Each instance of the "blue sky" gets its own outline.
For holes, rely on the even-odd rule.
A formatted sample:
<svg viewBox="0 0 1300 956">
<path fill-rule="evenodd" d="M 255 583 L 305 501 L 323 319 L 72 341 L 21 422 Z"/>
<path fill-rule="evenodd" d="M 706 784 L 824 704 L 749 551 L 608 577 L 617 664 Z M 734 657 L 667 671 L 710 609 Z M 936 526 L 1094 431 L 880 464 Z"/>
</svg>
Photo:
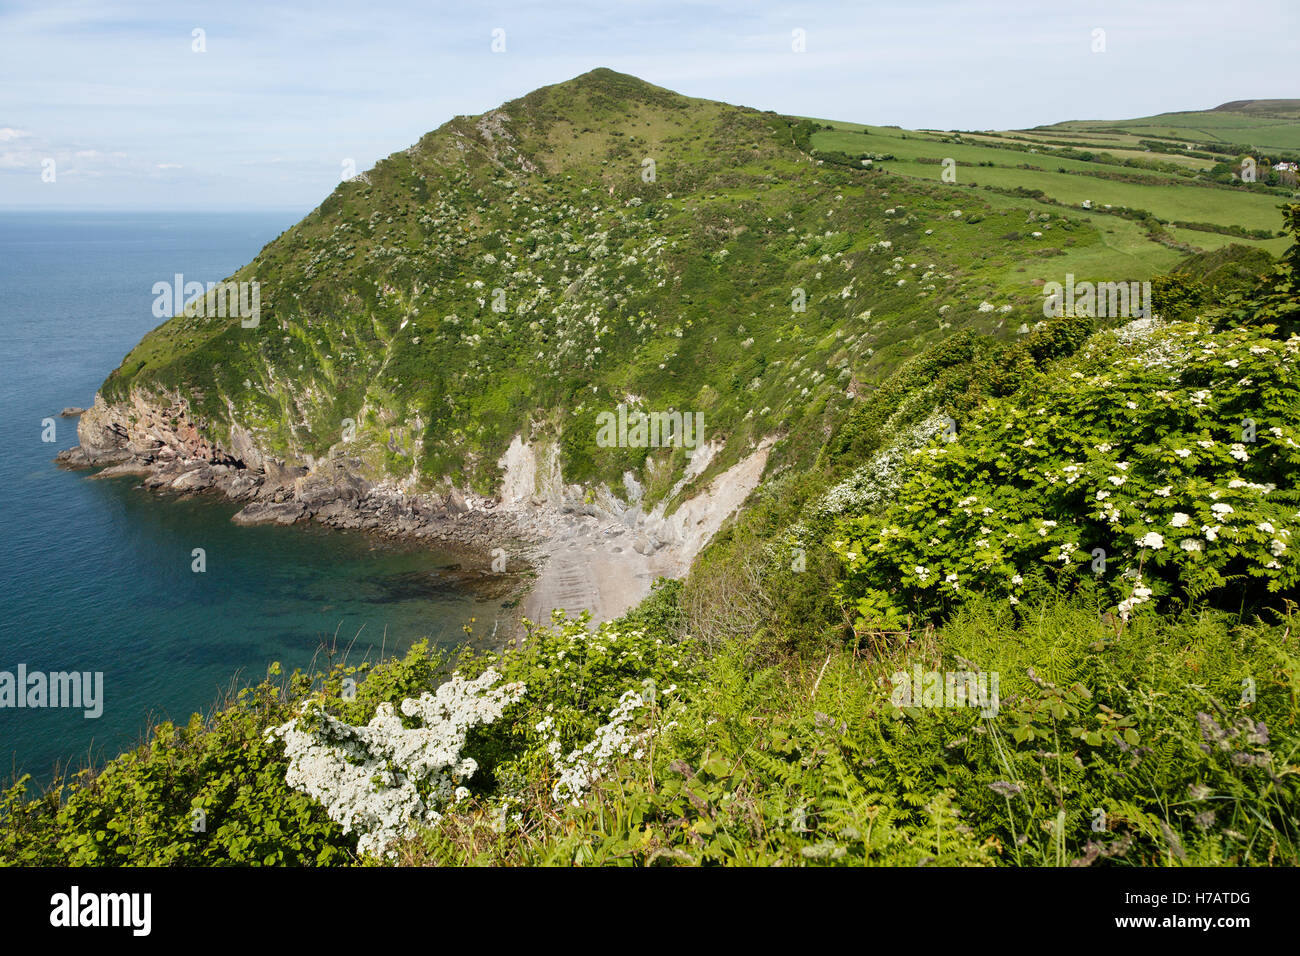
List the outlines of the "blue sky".
<svg viewBox="0 0 1300 956">
<path fill-rule="evenodd" d="M 359 172 L 457 114 L 477 114 L 536 88 L 604 65 L 690 95 L 796 114 L 909 127 L 981 129 L 1022 127 L 1070 119 L 1119 118 L 1210 107 L 1232 99 L 1300 97 L 1296 36 L 1300 33 L 1300 2 L 1261 0 L 1248 4 L 1192 1 L 929 0 L 799 3 L 588 0 L 501 3 L 265 2 L 9 2 L 0 3 L 0 208 L 311 209 L 330 192 L 349 158 Z M 1105 53 L 1092 52 L 1095 29 L 1105 30 Z M 493 30 L 504 30 L 505 52 L 492 52 Z M 805 52 L 792 50 L 793 30 L 805 31 Z M 205 52 L 193 51 L 195 29 L 204 31 Z M 46 160 L 54 161 L 54 182 L 41 181 Z"/>
</svg>

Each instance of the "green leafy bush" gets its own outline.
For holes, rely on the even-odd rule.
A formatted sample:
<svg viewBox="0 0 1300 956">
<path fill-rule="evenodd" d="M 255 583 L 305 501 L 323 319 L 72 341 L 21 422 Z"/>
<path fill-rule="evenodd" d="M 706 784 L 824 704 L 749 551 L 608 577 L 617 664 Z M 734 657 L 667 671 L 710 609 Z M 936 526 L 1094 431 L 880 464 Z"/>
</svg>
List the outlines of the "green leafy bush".
<svg viewBox="0 0 1300 956">
<path fill-rule="evenodd" d="M 475 754 L 482 754 L 480 775 L 474 782 L 488 791 L 500 787 L 508 798 L 536 785 L 547 789 L 555 783 L 555 755 L 570 752 L 588 742 L 628 690 L 658 700 L 683 694 L 693 683 L 690 665 L 699 652 L 693 640 L 668 637 L 662 629 L 647 630 L 627 621 L 609 622 L 589 631 L 587 614 L 573 620 L 557 611 L 550 625 L 534 628 L 519 646 L 501 654 L 465 654 L 458 662 L 459 671 L 471 677 L 493 666 L 506 682 L 524 682 L 525 697 L 511 708 L 511 719 L 474 731 Z M 655 619 L 653 598 L 640 613 Z"/>
<path fill-rule="evenodd" d="M 1147 322 L 1099 335 L 1076 359 L 1051 366 L 1009 398 L 989 400 L 962 426 L 954 442 L 937 441 L 915 454 L 897 500 L 881 512 L 848 520 L 833 544 L 847 572 L 841 589 L 864 627 L 897 628 L 908 615 L 943 615 L 977 593 L 1017 603 L 1039 588 L 1092 579 L 1123 616 L 1147 599 L 1188 603 L 1204 598 L 1253 607 L 1297 583 L 1298 562 L 1291 541 L 1298 506 L 1291 477 L 1300 459 L 1300 383 L 1296 374 L 1297 338 L 1282 343 L 1260 331 L 1237 329 L 1214 334 L 1203 324 L 1161 325 Z"/>
<path fill-rule="evenodd" d="M 349 860 L 349 843 L 316 803 L 287 786 L 281 745 L 265 738 L 266 727 L 290 714 L 291 702 L 310 692 L 310 681 L 297 671 L 286 681 L 273 680 L 274 673 L 257 686 L 243 690 L 208 722 L 196 715 L 185 727 L 164 723 L 155 727 L 148 743 L 109 762 L 98 772 L 89 770 L 56 784 L 37 800 L 28 799 L 29 778 L 21 778 L 0 796 L 0 862 L 31 865 L 330 865 Z"/>
</svg>

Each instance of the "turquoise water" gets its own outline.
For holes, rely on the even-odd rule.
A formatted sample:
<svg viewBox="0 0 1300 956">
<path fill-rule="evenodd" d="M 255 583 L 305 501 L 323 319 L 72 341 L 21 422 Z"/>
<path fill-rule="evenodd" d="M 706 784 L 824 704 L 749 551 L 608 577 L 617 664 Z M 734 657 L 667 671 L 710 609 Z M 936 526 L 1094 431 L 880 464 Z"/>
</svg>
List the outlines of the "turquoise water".
<svg viewBox="0 0 1300 956">
<path fill-rule="evenodd" d="M 0 670 L 103 672 L 103 716 L 88 720 L 80 710 L 0 708 L 0 782 L 21 771 L 45 780 L 56 763 L 77 765 L 133 746 L 152 719 L 183 719 L 210 706 L 233 679 L 258 679 L 272 660 L 289 667 L 309 665 L 323 641 L 351 648 L 350 661 L 401 650 L 422 636 L 449 647 L 466 641 L 462 627 L 473 616 L 475 633 L 485 639 L 503 608 L 457 571 L 463 559 L 452 553 L 313 526 L 243 528 L 229 523 L 236 506 L 209 496 L 180 501 L 141 490 L 134 479 L 91 480 L 86 472 L 62 471 L 50 461 L 56 452 L 76 443 L 76 420 L 57 417 L 65 405 L 89 406 L 98 385 L 146 331 L 154 327 L 152 285 L 181 271 L 187 280 L 220 281 L 301 216 L 286 214 L 0 214 L 0 651 Z M 56 419 L 56 442 L 42 442 L 43 419 Z M 194 548 L 205 550 L 206 572 L 192 571 Z"/>
</svg>

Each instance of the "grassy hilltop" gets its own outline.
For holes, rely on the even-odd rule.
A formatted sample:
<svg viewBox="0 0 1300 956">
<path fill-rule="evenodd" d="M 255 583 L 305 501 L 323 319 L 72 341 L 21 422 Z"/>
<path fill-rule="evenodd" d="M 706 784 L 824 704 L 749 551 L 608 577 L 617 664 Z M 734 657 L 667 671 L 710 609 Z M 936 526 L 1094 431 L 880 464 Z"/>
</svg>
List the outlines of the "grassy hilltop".
<svg viewBox="0 0 1300 956">
<path fill-rule="evenodd" d="M 1167 113 L 1151 117 L 1112 121 L 1071 121 L 1040 128 L 1044 133 L 1099 134 L 1103 142 L 1130 143 L 1133 136 L 1139 143 L 1152 141 L 1161 145 L 1195 149 L 1198 143 L 1203 148 L 1245 145 L 1262 155 L 1293 154 L 1300 149 L 1300 99 L 1258 99 L 1224 103 L 1210 110 Z"/>
</svg>

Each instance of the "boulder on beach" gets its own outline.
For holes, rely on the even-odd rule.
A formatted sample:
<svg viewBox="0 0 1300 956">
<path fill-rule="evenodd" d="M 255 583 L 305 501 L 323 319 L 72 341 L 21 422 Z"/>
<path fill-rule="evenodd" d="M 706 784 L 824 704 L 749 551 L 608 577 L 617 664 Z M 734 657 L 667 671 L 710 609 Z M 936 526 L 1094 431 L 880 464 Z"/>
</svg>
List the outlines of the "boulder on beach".
<svg viewBox="0 0 1300 956">
<path fill-rule="evenodd" d="M 331 463 L 294 480 L 294 497 L 309 508 L 315 510 L 335 502 L 360 502 L 370 491 L 369 485 L 358 476 L 341 465 Z"/>
<path fill-rule="evenodd" d="M 90 477 L 97 479 L 104 479 L 127 476 L 138 477 L 143 477 L 151 474 L 152 469 L 145 463 L 138 461 L 129 461 L 107 467 Z"/>
<path fill-rule="evenodd" d="M 304 517 L 306 509 L 299 501 L 276 502 L 256 501 L 247 505 L 230 519 L 235 523 L 241 525 L 273 524 L 290 525 Z"/>
</svg>

